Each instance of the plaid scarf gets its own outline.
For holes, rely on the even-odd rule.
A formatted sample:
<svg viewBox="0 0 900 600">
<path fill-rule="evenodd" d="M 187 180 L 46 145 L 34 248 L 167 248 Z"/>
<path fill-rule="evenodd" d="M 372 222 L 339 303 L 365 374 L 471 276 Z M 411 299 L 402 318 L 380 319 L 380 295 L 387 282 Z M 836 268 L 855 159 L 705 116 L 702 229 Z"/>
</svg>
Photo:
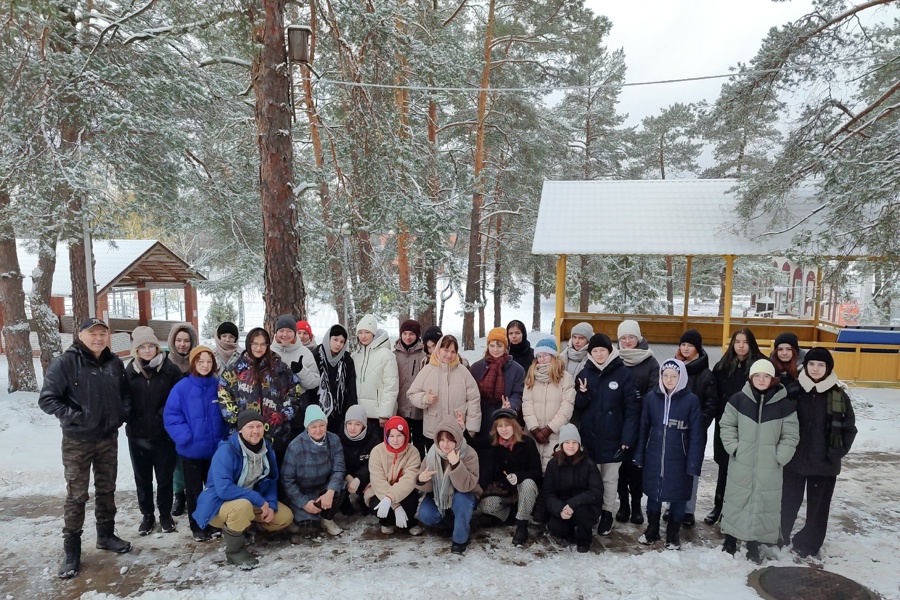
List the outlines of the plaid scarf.
<svg viewBox="0 0 900 600">
<path fill-rule="evenodd" d="M 492 404 L 500 405 L 502 402 L 502 397 L 505 393 L 505 385 L 503 373 L 504 367 L 512 360 L 510 355 L 507 353 L 498 358 L 489 355 L 485 359 L 487 369 L 484 376 L 478 384 L 481 395 Z"/>
<path fill-rule="evenodd" d="M 803 389 L 807 392 L 814 391 L 824 395 L 826 399 L 826 409 L 828 417 L 828 425 L 829 445 L 834 448 L 843 448 L 843 431 L 847 413 L 846 397 L 840 385 L 839 380 L 833 372 L 818 382 L 814 382 L 803 369 L 799 374 L 798 381 Z"/>
</svg>

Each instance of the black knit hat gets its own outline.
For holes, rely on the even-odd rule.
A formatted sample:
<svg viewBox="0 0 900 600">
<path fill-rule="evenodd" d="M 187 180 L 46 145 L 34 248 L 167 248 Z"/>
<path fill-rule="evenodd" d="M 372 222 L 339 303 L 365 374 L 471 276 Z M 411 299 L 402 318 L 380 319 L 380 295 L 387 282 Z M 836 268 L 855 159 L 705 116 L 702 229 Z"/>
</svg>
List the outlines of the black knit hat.
<svg viewBox="0 0 900 600">
<path fill-rule="evenodd" d="M 588 352 L 590 352 L 595 348 L 602 347 L 606 349 L 607 351 L 612 352 L 613 346 L 610 338 L 605 334 L 599 333 L 592 336 L 589 341 L 588 348 Z"/>
<path fill-rule="evenodd" d="M 297 320 L 293 316 L 289 314 L 285 314 L 278 317 L 274 324 L 273 330 L 276 332 L 281 329 L 286 328 L 291 330 L 296 333 L 297 329 Z"/>
<path fill-rule="evenodd" d="M 401 334 L 407 331 L 410 331 L 416 334 L 417 339 L 421 337 L 421 326 L 419 322 L 412 319 L 410 319 L 403 322 L 400 326 L 399 330 Z"/>
<path fill-rule="evenodd" d="M 434 343 L 437 343 L 443 335 L 442 330 L 437 326 L 432 326 L 427 328 L 422 336 L 423 343 L 427 344 L 430 341 Z"/>
<path fill-rule="evenodd" d="M 238 414 L 237 421 L 237 430 L 240 431 L 247 424 L 254 421 L 264 422 L 261 415 L 258 411 L 250 409 L 244 409 Z"/>
<path fill-rule="evenodd" d="M 804 370 L 806 369 L 806 365 L 811 361 L 820 361 L 826 363 L 826 377 L 832 373 L 834 366 L 834 360 L 832 355 L 826 348 L 820 347 L 815 347 L 806 352 L 804 359 Z"/>
<path fill-rule="evenodd" d="M 691 344 L 697 350 L 698 354 L 702 351 L 702 335 L 695 329 L 690 329 L 683 333 L 679 341 L 679 345 L 683 343 Z"/>
<path fill-rule="evenodd" d="M 795 351 L 799 355 L 800 350 L 798 337 L 796 334 L 789 332 L 778 334 L 774 341 L 774 348 L 776 351 L 781 344 L 789 344 Z"/>
<path fill-rule="evenodd" d="M 349 338 L 346 328 L 339 324 L 335 324 L 329 329 L 328 337 L 343 336 L 346 342 Z"/>
<path fill-rule="evenodd" d="M 238 328 L 234 323 L 229 321 L 225 321 L 219 325 L 216 331 L 216 337 L 219 338 L 223 334 L 230 334 L 234 336 L 237 341 L 239 336 L 239 332 Z"/>
</svg>

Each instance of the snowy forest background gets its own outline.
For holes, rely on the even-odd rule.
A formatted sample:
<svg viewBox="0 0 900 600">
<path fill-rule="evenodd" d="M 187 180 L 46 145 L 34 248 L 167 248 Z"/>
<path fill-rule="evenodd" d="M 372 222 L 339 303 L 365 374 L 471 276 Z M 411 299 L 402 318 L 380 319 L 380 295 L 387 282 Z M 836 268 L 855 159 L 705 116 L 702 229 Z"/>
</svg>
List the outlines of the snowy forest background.
<svg viewBox="0 0 900 600">
<path fill-rule="evenodd" d="M 26 331 L 25 303 L 14 238 L 32 238 L 42 257 L 27 301 L 39 330 L 48 306 L 57 243 L 69 244 L 76 322 L 87 313 L 82 238 L 158 238 L 211 279 L 201 290 L 221 305 L 238 304 L 243 289 L 263 291 L 267 324 L 284 311 L 303 317 L 309 302 L 333 306 L 352 326 L 366 311 L 436 323 L 442 299 L 453 293 L 464 300 L 463 343 L 469 349 L 488 326 L 503 324 L 500 306 L 539 300 L 553 291 L 553 259 L 529 254 L 543 179 L 735 178 L 743 219 L 765 218 L 778 228 L 803 228 L 778 218 L 783 199 L 799 184 L 816 185 L 832 247 L 861 248 L 885 260 L 822 262 L 826 283 L 841 286 L 858 277 L 875 277 L 875 294 L 864 315 L 868 324 L 888 323 L 898 288 L 900 157 L 900 25 L 897 1 L 875 0 L 855 5 L 836 0 L 817 0 L 804 18 L 773 27 L 751 59 L 735 66 L 717 98 L 694 104 L 670 104 L 631 127 L 617 100 L 627 80 L 625 50 L 605 45 L 612 23 L 579 0 L 393 0 L 381 2 L 250 0 L 183 2 L 84 0 L 0 0 L 0 292 L 7 343 L 11 349 Z M 670 313 L 683 276 L 683 258 L 571 257 L 567 292 L 583 310 L 598 303 L 611 313 Z M 693 294 L 707 299 L 720 293 L 722 260 L 698 259 L 693 262 Z M 309 66 L 286 61 L 286 24 L 307 25 L 312 31 Z M 746 292 L 771 266 L 747 260 L 738 271 L 736 293 Z M 494 324 L 485 323 L 483 307 L 493 305 Z M 793 252 L 801 256 L 805 240 L 799 235 Z M 534 298 L 521 298 L 523 288 L 534 289 Z"/>
</svg>

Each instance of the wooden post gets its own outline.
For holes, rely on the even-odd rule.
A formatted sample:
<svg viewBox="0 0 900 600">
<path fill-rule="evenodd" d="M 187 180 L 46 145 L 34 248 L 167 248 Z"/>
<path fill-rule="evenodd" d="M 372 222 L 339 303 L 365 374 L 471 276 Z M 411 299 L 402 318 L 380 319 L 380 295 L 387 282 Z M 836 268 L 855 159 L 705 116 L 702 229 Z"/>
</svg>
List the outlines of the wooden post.
<svg viewBox="0 0 900 600">
<path fill-rule="evenodd" d="M 146 289 L 146 282 L 138 282 L 138 289 L 137 293 L 139 313 L 139 325 L 146 326 L 152 318 L 152 309 L 151 294 L 149 289 Z"/>
<path fill-rule="evenodd" d="M 692 256 L 686 256 L 687 262 L 686 261 L 685 283 L 684 302 L 682 320 L 682 331 L 687 330 L 687 326 L 689 306 L 691 286 L 692 266 Z"/>
<path fill-rule="evenodd" d="M 734 255 L 724 255 L 726 266 L 724 300 L 722 339 L 722 345 L 723 353 L 730 341 L 730 328 L 732 301 L 733 285 Z"/>
<path fill-rule="evenodd" d="M 555 325 L 554 332 L 557 340 L 557 344 L 561 347 L 562 342 L 561 335 L 561 323 L 565 309 L 565 287 L 566 278 L 567 258 L 565 254 L 561 254 L 557 259 L 556 270 L 556 296 Z"/>
<path fill-rule="evenodd" d="M 822 298 L 821 279 L 822 281 L 822 271 L 821 266 L 818 266 L 816 276 L 816 287 L 814 295 L 815 300 L 814 304 L 813 325 L 813 341 L 819 341 L 819 332 L 818 328 L 820 320 L 820 314 Z"/>
<path fill-rule="evenodd" d="M 184 289 L 185 320 L 191 323 L 198 332 L 199 330 L 197 304 L 197 295 L 196 290 L 191 284 L 185 283 Z"/>
</svg>

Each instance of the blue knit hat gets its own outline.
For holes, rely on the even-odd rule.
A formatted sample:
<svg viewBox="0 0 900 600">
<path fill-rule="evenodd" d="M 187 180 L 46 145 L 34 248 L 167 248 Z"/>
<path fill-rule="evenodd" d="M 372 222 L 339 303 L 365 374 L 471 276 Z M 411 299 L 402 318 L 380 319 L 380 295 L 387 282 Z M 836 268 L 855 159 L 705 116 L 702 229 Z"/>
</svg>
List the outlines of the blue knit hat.
<svg viewBox="0 0 900 600">
<path fill-rule="evenodd" d="M 304 421 L 304 427 L 308 428 L 311 423 L 318 421 L 323 421 L 327 422 L 327 417 L 318 405 L 311 405 L 306 409 Z"/>
<path fill-rule="evenodd" d="M 554 356 L 558 356 L 558 349 L 555 337 L 551 336 L 538 341 L 534 348 L 534 352 L 535 356 L 540 353 L 545 353 Z"/>
</svg>

